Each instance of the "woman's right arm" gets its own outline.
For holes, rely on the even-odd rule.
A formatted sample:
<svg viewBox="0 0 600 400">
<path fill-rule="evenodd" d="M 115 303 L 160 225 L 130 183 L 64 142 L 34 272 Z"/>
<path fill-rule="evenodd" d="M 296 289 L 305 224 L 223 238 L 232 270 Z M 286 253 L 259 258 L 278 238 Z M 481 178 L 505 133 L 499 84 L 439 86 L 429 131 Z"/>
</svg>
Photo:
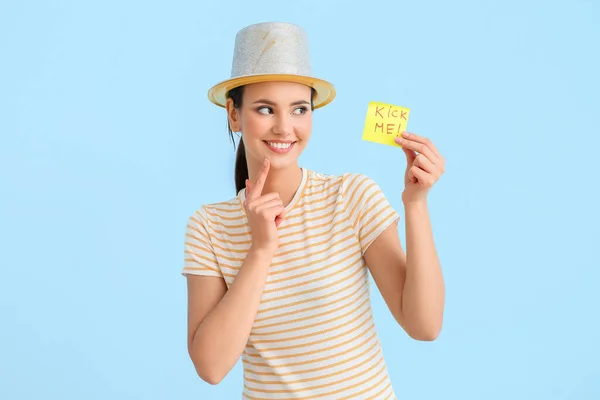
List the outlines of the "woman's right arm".
<svg viewBox="0 0 600 400">
<path fill-rule="evenodd" d="M 247 195 L 244 205 L 250 227 L 252 238 L 252 245 L 233 282 L 228 289 L 222 277 L 188 276 L 188 351 L 198 374 L 203 380 L 213 385 L 219 383 L 233 367 L 245 349 L 261 300 L 271 263 L 278 246 L 278 234 L 277 227 L 283 220 L 284 207 L 278 193 L 261 194 L 270 168 L 269 160 L 265 160 L 256 182 L 247 181 Z"/>
<path fill-rule="evenodd" d="M 268 272 L 273 256 L 273 252 L 264 250 L 250 250 L 229 290 L 222 278 L 189 275 L 187 279 L 188 291 L 188 350 L 198 375 L 209 384 L 218 384 L 231 370 L 243 352 L 259 307 Z"/>
</svg>

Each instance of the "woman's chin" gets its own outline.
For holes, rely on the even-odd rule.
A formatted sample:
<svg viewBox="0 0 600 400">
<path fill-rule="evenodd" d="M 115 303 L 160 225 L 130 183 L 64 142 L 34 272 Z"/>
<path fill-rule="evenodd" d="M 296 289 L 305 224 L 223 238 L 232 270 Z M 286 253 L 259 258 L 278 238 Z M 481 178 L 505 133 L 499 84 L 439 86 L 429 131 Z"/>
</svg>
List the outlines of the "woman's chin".
<svg viewBox="0 0 600 400">
<path fill-rule="evenodd" d="M 258 165 L 262 164 L 265 158 L 269 160 L 270 164 L 270 170 L 283 170 L 294 167 L 298 166 L 299 148 L 294 148 L 293 150 L 285 154 L 278 153 L 270 150 L 257 152 L 253 157 Z"/>
<path fill-rule="evenodd" d="M 297 165 L 297 157 L 291 157 L 288 155 L 284 156 L 286 157 L 267 155 L 267 159 L 269 160 L 270 164 L 270 170 L 283 170 Z"/>
</svg>

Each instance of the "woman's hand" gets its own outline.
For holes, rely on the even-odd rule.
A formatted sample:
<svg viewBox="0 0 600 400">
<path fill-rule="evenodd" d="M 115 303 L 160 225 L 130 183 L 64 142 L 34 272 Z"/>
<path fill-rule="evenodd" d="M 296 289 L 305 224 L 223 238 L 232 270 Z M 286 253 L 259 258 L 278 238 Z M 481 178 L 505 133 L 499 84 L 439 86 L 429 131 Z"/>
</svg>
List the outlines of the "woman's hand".
<svg viewBox="0 0 600 400">
<path fill-rule="evenodd" d="M 269 171 L 270 163 L 266 158 L 255 183 L 246 179 L 246 197 L 244 203 L 244 208 L 246 212 L 250 227 L 252 238 L 252 249 L 261 251 L 274 252 L 278 247 L 278 232 L 277 228 L 284 218 L 285 209 L 278 193 L 261 194 Z"/>
<path fill-rule="evenodd" d="M 403 132 L 402 137 L 395 138 L 395 142 L 401 146 L 407 157 L 407 166 L 405 174 L 405 189 L 402 195 L 404 204 L 421 203 L 425 203 L 429 191 L 445 171 L 445 160 L 430 140 L 408 132 Z"/>
</svg>

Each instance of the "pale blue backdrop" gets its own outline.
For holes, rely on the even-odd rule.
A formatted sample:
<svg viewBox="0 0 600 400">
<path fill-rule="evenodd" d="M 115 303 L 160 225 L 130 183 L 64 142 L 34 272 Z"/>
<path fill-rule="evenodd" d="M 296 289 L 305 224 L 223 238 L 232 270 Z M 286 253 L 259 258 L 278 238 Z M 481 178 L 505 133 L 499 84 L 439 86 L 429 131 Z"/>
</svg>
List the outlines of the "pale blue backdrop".
<svg viewBox="0 0 600 400">
<path fill-rule="evenodd" d="M 373 299 L 379 331 L 394 385 L 400 399 L 547 400 L 600 398 L 599 269 L 598 152 L 600 7 L 597 1 L 362 1 L 353 6 L 341 1 L 92 1 L 4 1 L 0 7 L 0 266 L 0 399 L 239 399 L 242 369 L 239 364 L 219 386 L 209 386 L 197 377 L 186 351 L 186 287 L 181 273 L 185 220 L 199 205 L 233 196 L 233 148 L 226 133 L 225 113 L 206 100 L 208 86 L 229 76 L 235 32 L 247 24 L 274 20 L 298 23 L 308 31 L 315 73 L 335 82 L 338 99 L 316 113 L 313 139 L 301 160 L 306 167 L 329 173 L 362 172 L 376 180 L 400 212 L 405 156 L 400 149 L 362 142 L 361 134 L 368 101 L 376 100 L 411 107 L 410 130 L 432 138 L 447 159 L 447 173 L 430 194 L 431 215 L 447 284 L 447 309 L 443 333 L 433 343 L 412 342 L 397 326 L 377 293 Z"/>
</svg>

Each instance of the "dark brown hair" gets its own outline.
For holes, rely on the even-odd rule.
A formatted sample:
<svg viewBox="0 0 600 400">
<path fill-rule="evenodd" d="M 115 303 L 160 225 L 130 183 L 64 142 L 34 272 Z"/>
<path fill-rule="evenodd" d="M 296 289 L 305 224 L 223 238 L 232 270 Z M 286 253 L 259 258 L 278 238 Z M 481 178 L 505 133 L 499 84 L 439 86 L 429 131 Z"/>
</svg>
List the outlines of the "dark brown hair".
<svg viewBox="0 0 600 400">
<path fill-rule="evenodd" d="M 249 179 L 249 175 L 246 156 L 245 149 L 242 137 L 240 135 L 239 144 L 237 150 L 235 163 L 234 176 L 234 180 L 237 193 L 246 186 L 245 181 Z M 242 105 L 244 86 L 240 86 L 230 90 L 227 94 L 227 98 L 232 98 L 234 108 L 239 109 Z M 314 110 L 314 99 L 316 92 L 314 88 L 311 88 L 311 110 Z M 228 120 L 228 131 L 235 149 L 235 139 Z"/>
</svg>

